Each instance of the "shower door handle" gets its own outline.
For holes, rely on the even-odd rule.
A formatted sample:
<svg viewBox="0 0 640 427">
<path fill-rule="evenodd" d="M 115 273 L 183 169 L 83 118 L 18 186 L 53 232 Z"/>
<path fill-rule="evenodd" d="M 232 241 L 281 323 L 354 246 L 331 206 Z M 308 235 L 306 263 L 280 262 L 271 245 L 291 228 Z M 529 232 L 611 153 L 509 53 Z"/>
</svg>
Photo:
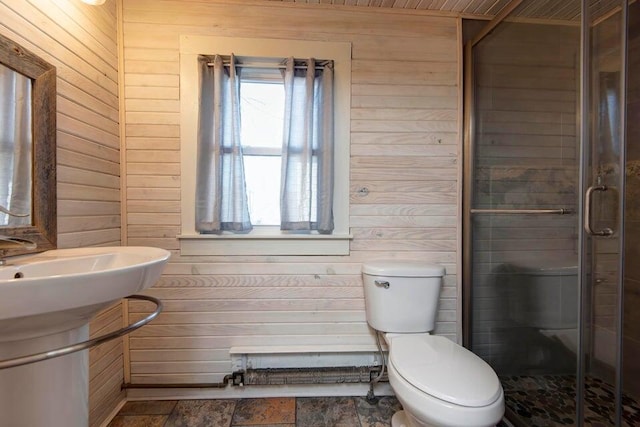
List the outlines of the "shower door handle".
<svg viewBox="0 0 640 427">
<path fill-rule="evenodd" d="M 592 195 L 595 191 L 599 191 L 603 192 L 608 190 L 608 187 L 605 185 L 598 185 L 596 186 L 592 186 L 587 189 L 585 196 L 585 207 L 584 224 L 584 228 L 587 233 L 592 236 L 610 236 L 613 234 L 613 230 L 609 228 L 605 228 L 601 230 L 593 230 L 591 226 L 591 204 Z"/>
</svg>

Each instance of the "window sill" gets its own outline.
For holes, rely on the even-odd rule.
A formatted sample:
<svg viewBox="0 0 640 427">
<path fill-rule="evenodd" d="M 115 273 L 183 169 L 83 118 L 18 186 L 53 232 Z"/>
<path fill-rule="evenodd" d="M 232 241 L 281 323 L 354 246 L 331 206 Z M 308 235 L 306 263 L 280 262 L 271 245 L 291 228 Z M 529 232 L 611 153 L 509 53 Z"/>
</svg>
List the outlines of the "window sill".
<svg viewBox="0 0 640 427">
<path fill-rule="evenodd" d="M 353 236 L 348 234 L 330 235 L 318 235 L 296 234 L 291 235 L 275 234 L 253 234 L 246 234 L 202 235 L 198 234 L 178 236 L 181 255 L 191 256 L 196 255 L 349 255 L 349 246 Z"/>
</svg>

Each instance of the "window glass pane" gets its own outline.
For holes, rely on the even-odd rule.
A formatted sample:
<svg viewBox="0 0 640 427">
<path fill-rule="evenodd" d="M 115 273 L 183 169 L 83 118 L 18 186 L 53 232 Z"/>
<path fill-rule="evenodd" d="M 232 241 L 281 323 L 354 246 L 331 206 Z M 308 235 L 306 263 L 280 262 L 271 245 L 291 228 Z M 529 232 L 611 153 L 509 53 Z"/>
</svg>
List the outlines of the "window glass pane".
<svg viewBox="0 0 640 427">
<path fill-rule="evenodd" d="M 279 196 L 280 191 L 281 157 L 277 156 L 248 156 L 244 155 L 245 174 L 249 209 L 251 221 L 253 225 L 280 225 L 280 219 Z"/>
<path fill-rule="evenodd" d="M 248 201 L 251 220 L 253 225 L 280 225 L 279 196 L 280 190 L 281 156 L 282 138 L 284 114 L 284 85 L 280 82 L 243 80 L 241 88 L 241 105 L 242 125 L 241 132 L 242 144 L 245 151 L 244 159 Z M 272 149 L 265 153 L 263 148 Z M 271 154 L 269 155 L 256 155 L 254 154 Z"/>
<path fill-rule="evenodd" d="M 270 147 L 279 149 L 282 145 L 282 140 L 284 113 L 284 85 L 280 83 L 242 81 L 241 88 L 241 108 L 242 122 L 241 135 L 242 145 L 248 147 Z"/>
</svg>

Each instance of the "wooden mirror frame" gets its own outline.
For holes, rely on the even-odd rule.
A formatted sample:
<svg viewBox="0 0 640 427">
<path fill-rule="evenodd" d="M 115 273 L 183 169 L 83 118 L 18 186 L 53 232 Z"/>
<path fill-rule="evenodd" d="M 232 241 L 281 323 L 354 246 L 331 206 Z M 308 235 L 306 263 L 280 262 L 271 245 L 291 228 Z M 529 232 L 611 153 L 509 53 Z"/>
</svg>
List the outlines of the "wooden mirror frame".
<svg viewBox="0 0 640 427">
<path fill-rule="evenodd" d="M 32 213 L 30 226 L 0 227 L 0 234 L 3 235 L 28 239 L 36 243 L 38 248 L 32 250 L 18 249 L 0 250 L 0 255 L 9 256 L 42 251 L 57 248 L 56 147 L 56 71 L 55 67 L 6 37 L 0 34 L 0 63 L 13 70 L 31 79 L 32 85 L 32 141 L 33 147 L 32 170 Z"/>
</svg>

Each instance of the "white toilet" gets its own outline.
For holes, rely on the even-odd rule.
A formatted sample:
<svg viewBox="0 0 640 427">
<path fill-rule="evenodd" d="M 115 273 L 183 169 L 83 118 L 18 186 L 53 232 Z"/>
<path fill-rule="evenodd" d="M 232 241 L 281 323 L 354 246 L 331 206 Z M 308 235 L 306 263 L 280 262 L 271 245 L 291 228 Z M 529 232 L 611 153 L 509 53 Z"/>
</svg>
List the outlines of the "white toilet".
<svg viewBox="0 0 640 427">
<path fill-rule="evenodd" d="M 392 427 L 422 427 L 426 426 L 481 427 L 495 426 L 502 418 L 504 411 L 504 397 L 502 387 L 496 374 L 490 366 L 476 355 L 446 338 L 429 334 L 434 328 L 440 289 L 445 270 L 442 266 L 411 262 L 380 261 L 363 264 L 363 275 L 367 320 L 371 327 L 383 333 L 389 349 L 388 373 L 390 383 L 404 410 L 397 412 L 392 419 Z"/>
</svg>

